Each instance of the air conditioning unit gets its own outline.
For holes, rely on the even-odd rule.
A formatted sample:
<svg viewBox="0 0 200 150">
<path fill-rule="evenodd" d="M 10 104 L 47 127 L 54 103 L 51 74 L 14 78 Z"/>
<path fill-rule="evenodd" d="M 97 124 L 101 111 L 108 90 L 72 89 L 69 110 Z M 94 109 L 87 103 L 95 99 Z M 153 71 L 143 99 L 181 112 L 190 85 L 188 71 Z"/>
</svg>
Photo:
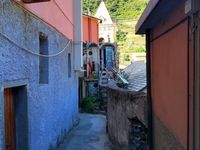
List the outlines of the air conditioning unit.
<svg viewBox="0 0 200 150">
<path fill-rule="evenodd" d="M 51 0 L 21 0 L 25 3 L 33 3 L 46 2 Z"/>
</svg>

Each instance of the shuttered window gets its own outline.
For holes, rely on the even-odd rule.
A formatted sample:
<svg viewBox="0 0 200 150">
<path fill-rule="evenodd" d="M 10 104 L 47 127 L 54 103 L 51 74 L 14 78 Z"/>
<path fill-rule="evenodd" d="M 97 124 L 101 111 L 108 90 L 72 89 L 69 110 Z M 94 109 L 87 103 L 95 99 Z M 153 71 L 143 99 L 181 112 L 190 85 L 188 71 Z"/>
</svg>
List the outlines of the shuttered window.
<svg viewBox="0 0 200 150">
<path fill-rule="evenodd" d="M 71 63 L 71 55 L 72 54 L 68 53 L 68 77 L 71 78 L 72 65 L 71 67 L 72 64 Z"/>
<path fill-rule="evenodd" d="M 49 80 L 49 58 L 40 56 L 39 59 L 39 83 L 42 84 L 48 84 Z M 42 33 L 40 33 L 39 42 L 40 49 L 39 50 L 40 55 L 47 55 L 49 54 L 48 49 L 48 37 L 46 36 Z"/>
</svg>

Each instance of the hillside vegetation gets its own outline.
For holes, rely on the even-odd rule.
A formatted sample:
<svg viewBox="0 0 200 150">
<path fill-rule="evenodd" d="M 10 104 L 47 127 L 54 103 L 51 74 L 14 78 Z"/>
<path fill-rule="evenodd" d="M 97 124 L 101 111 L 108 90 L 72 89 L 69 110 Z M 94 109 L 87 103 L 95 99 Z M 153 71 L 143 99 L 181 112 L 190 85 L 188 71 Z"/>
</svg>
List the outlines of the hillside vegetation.
<svg viewBox="0 0 200 150">
<path fill-rule="evenodd" d="M 137 19 L 143 11 L 147 4 L 147 0 L 104 0 L 109 11 L 111 16 L 113 17 L 120 18 L 130 18 Z M 102 0 L 83 0 L 83 12 L 86 14 L 89 7 L 91 12 L 94 14 L 101 1 Z"/>
<path fill-rule="evenodd" d="M 124 64 L 124 61 L 130 61 L 130 54 L 136 52 L 144 52 L 145 50 L 145 36 L 135 35 L 135 26 L 140 16 L 144 10 L 148 2 L 148 0 L 104 0 L 104 1 L 113 20 L 116 24 L 117 25 L 116 40 L 118 44 L 119 51 L 120 57 L 120 62 Z M 87 14 L 88 11 L 88 7 L 90 10 L 92 15 L 94 15 L 98 6 L 100 5 L 101 0 L 83 0 L 83 12 Z"/>
</svg>

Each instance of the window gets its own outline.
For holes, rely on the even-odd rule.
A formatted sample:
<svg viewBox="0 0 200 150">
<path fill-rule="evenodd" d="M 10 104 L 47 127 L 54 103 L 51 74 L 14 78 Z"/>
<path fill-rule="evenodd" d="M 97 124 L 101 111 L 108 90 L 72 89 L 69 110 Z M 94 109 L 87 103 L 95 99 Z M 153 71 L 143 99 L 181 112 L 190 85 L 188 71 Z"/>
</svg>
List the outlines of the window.
<svg viewBox="0 0 200 150">
<path fill-rule="evenodd" d="M 72 70 L 71 63 L 71 55 L 72 54 L 68 53 L 68 76 L 70 79 L 71 75 L 71 68 Z"/>
<path fill-rule="evenodd" d="M 49 76 L 49 58 L 40 56 L 39 59 L 39 83 L 42 84 L 48 84 Z M 49 54 L 48 49 L 48 38 L 44 33 L 40 33 L 39 38 L 39 51 L 40 55 L 47 55 Z"/>
</svg>

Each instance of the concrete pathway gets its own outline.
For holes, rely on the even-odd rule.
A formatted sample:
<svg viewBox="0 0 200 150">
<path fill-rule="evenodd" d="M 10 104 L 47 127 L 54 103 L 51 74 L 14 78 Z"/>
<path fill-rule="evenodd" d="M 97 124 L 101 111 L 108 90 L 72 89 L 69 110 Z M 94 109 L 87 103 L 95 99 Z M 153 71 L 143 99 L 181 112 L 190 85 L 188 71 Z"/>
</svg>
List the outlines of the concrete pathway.
<svg viewBox="0 0 200 150">
<path fill-rule="evenodd" d="M 106 132 L 106 117 L 102 115 L 81 114 L 80 114 L 80 122 L 78 126 L 72 131 L 70 135 L 65 141 L 63 145 L 61 145 L 59 150 L 111 150 L 111 145 L 108 139 Z"/>
</svg>

